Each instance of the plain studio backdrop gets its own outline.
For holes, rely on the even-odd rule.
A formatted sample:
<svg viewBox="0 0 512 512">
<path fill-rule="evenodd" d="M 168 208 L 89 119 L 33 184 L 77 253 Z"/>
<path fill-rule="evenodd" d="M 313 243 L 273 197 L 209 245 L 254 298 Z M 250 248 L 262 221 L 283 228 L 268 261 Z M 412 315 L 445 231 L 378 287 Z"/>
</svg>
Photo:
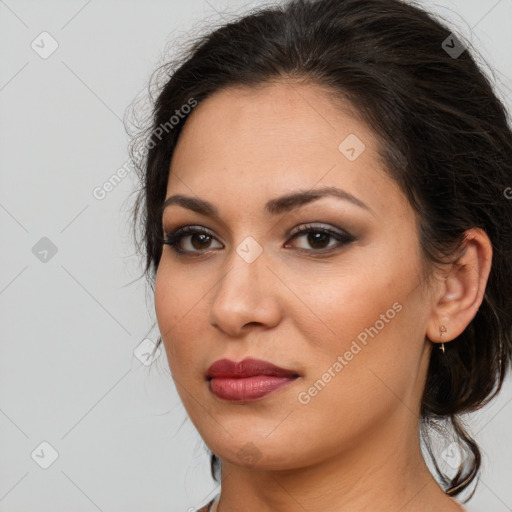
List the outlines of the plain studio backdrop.
<svg viewBox="0 0 512 512">
<path fill-rule="evenodd" d="M 106 511 L 111 512 L 167 511 L 184 512 L 208 501 L 218 490 L 209 473 L 209 460 L 204 445 L 179 400 L 163 350 L 151 365 L 147 365 L 147 350 L 157 338 L 152 301 L 147 296 L 144 279 L 134 282 L 141 269 L 131 244 L 128 205 L 137 180 L 127 164 L 127 137 L 122 122 L 125 110 L 148 82 L 149 73 L 170 54 L 169 41 L 187 39 L 187 33 L 228 19 L 261 3 L 242 0 L 92 0 L 52 1 L 0 0 L 0 230 L 1 234 L 0 287 L 1 341 L 0 374 L 0 512 Z M 512 510 L 512 446 L 510 428 L 512 421 L 512 386 L 509 378 L 497 400 L 466 419 L 483 451 L 483 474 L 471 507 L 480 512 L 504 512 Z M 425 3 L 428 8 L 440 13 L 473 42 L 496 72 L 500 96 L 512 105 L 512 0 L 445 0 Z M 106 185 L 114 174 L 122 177 L 115 187 Z"/>
</svg>

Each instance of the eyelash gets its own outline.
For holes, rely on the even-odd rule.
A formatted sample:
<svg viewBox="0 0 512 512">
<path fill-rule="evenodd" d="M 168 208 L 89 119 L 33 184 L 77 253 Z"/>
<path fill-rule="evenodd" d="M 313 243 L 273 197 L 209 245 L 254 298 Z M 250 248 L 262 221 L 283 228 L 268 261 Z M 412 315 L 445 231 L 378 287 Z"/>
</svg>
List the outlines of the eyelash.
<svg viewBox="0 0 512 512">
<path fill-rule="evenodd" d="M 354 237 L 345 232 L 339 232 L 326 228 L 308 224 L 302 226 L 296 230 L 291 237 L 290 240 L 300 237 L 302 235 L 312 233 L 322 233 L 336 239 L 338 242 L 337 246 L 317 250 L 315 249 L 297 249 L 300 251 L 311 252 L 319 254 L 325 254 L 330 253 L 354 241 Z M 203 254 L 212 249 L 192 251 L 184 250 L 179 248 L 179 244 L 183 238 L 197 234 L 205 234 L 213 239 L 215 238 L 206 228 L 199 226 L 184 226 L 166 234 L 165 238 L 161 242 L 165 245 L 169 245 L 177 254 L 195 256 Z"/>
</svg>

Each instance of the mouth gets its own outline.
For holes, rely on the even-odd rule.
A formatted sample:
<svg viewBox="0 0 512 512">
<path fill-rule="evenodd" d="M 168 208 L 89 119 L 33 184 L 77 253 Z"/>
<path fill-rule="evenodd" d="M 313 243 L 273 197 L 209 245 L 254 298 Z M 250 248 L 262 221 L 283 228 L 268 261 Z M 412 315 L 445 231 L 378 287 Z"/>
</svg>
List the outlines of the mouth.
<svg viewBox="0 0 512 512">
<path fill-rule="evenodd" d="M 209 388 L 212 393 L 220 399 L 237 402 L 245 402 L 259 400 L 287 386 L 299 377 L 278 377 L 272 376 L 258 375 L 244 378 L 224 378 L 218 377 L 209 379 Z"/>
<path fill-rule="evenodd" d="M 300 376 L 297 372 L 279 367 L 269 362 L 252 358 L 246 358 L 239 362 L 235 362 L 228 359 L 222 359 L 215 362 L 209 367 L 206 373 L 206 378 L 246 378 L 256 376 L 289 377 Z"/>
<path fill-rule="evenodd" d="M 227 359 L 221 359 L 209 367 L 206 374 L 209 385 L 209 390 L 220 399 L 242 403 L 261 399 L 286 387 L 301 376 L 295 371 L 284 369 L 265 361 L 247 358 L 237 363 Z"/>
</svg>

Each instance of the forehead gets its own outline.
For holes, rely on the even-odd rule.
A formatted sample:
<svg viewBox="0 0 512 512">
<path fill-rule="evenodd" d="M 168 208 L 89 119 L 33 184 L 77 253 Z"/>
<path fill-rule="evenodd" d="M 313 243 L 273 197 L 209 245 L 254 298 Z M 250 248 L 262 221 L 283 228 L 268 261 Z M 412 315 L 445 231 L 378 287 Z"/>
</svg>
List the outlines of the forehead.
<svg viewBox="0 0 512 512">
<path fill-rule="evenodd" d="M 382 192 L 385 186 L 390 193 L 401 194 L 395 184 L 384 171 L 378 151 L 379 142 L 374 133 L 352 112 L 350 104 L 334 99 L 327 89 L 318 85 L 277 82 L 256 87 L 232 87 L 221 90 L 199 104 L 188 118 L 180 136 L 171 164 L 167 195 L 174 193 L 186 193 L 214 197 L 221 188 L 224 194 L 254 196 L 260 193 L 272 196 L 299 188 L 312 188 L 317 184 L 323 186 L 341 186 L 367 202 L 379 203 L 385 208 Z"/>
<path fill-rule="evenodd" d="M 255 151 L 261 159 L 266 155 L 290 151 L 298 155 L 310 152 L 325 151 L 337 158 L 339 154 L 338 146 L 348 135 L 353 134 L 365 143 L 367 155 L 374 152 L 378 143 L 373 133 L 355 114 L 348 103 L 338 98 L 335 103 L 333 93 L 324 87 L 314 84 L 301 84 L 289 82 L 273 82 L 254 87 L 231 87 L 220 90 L 198 105 L 187 120 L 174 157 L 180 159 L 180 146 L 194 147 L 197 156 L 211 155 L 211 151 L 222 147 L 223 151 L 217 156 L 226 158 L 229 154 L 224 151 L 227 146 L 236 153 Z"/>
</svg>

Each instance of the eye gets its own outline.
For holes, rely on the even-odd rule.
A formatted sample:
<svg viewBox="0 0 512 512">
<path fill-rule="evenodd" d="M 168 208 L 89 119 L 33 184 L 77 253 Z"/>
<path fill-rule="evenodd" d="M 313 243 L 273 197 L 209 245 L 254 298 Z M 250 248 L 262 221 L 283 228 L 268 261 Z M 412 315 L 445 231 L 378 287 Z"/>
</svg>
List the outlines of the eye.
<svg viewBox="0 0 512 512">
<path fill-rule="evenodd" d="M 312 251 L 306 247 L 299 247 L 300 250 L 311 252 L 330 252 L 334 247 L 335 249 L 354 241 L 354 237 L 343 231 L 338 231 L 320 226 L 316 226 L 309 224 L 300 227 L 296 230 L 291 239 L 292 240 L 303 238 L 308 245 L 314 249 Z M 334 243 L 330 245 L 328 243 L 334 239 Z"/>
<path fill-rule="evenodd" d="M 171 246 L 176 253 L 182 254 L 199 252 L 197 253 L 205 252 L 204 249 L 210 249 L 211 241 L 215 239 L 213 235 L 205 228 L 200 226 L 184 226 L 186 227 L 179 228 L 167 234 L 162 243 Z M 183 248 L 181 242 L 185 239 L 189 239 L 187 244 L 183 244 L 188 247 Z"/>
<path fill-rule="evenodd" d="M 324 253 L 331 252 L 349 243 L 353 242 L 355 238 L 344 231 L 336 231 L 332 229 L 320 226 L 309 225 L 305 225 L 298 228 L 292 235 L 290 240 L 294 240 L 304 238 L 305 242 L 312 248 L 302 247 L 296 247 L 301 251 L 313 253 Z M 166 237 L 162 240 L 162 244 L 168 245 L 177 253 L 181 255 L 199 255 L 205 253 L 212 248 L 212 241 L 217 240 L 212 233 L 202 226 L 185 226 L 166 234 Z M 289 241 L 284 247 L 290 247 Z M 222 243 L 219 248 L 223 248 Z M 328 242 L 335 242 L 331 244 Z"/>
</svg>

